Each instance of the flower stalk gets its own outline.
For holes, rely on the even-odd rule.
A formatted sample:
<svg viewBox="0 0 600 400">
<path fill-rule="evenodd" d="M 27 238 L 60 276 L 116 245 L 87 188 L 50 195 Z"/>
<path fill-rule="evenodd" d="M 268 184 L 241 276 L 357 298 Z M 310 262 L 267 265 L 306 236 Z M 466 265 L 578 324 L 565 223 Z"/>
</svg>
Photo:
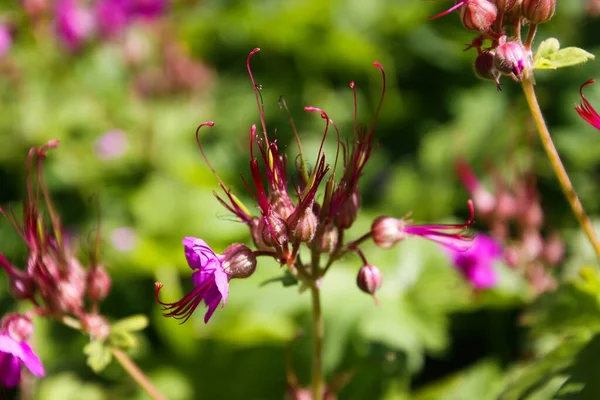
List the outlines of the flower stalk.
<svg viewBox="0 0 600 400">
<path fill-rule="evenodd" d="M 316 400 L 321 398 L 323 390 L 323 378 L 322 355 L 324 332 L 324 324 L 321 306 L 320 294 L 320 290 L 316 281 L 311 284 L 312 311 L 313 321 L 313 349 L 312 372 L 312 390 L 313 396 L 312 398 Z"/>
<path fill-rule="evenodd" d="M 112 347 L 111 351 L 113 355 L 125 370 L 146 393 L 154 400 L 168 400 L 165 396 L 161 394 L 144 373 L 130 357 L 126 353 L 119 349 Z"/>
<path fill-rule="evenodd" d="M 571 207 L 573 212 L 591 244 L 598 259 L 600 260 L 600 244 L 590 221 L 563 165 L 543 117 L 535 92 L 532 79 L 527 78 L 522 81 L 522 87 L 532 116 L 542 144 L 563 191 Z"/>
</svg>

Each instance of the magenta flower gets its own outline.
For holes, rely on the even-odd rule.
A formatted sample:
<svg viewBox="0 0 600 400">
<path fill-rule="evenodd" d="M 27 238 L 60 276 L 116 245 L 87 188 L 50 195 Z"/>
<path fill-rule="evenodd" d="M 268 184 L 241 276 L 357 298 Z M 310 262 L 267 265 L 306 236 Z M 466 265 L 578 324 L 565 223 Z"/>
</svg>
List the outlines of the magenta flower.
<svg viewBox="0 0 600 400">
<path fill-rule="evenodd" d="M 183 320 L 182 323 L 188 320 L 194 311 L 203 300 L 208 308 L 203 321 L 207 323 L 217 308 L 222 299 L 224 308 L 228 294 L 229 281 L 230 277 L 223 267 L 223 257 L 218 255 L 201 239 L 192 237 L 185 237 L 183 241 L 186 257 L 188 264 L 194 271 L 192 275 L 192 279 L 194 284 L 194 289 L 180 300 L 173 303 L 166 303 L 159 300 L 158 296 L 159 292 L 162 287 L 162 283 L 156 282 L 155 295 L 157 300 L 163 307 L 165 316 Z"/>
<path fill-rule="evenodd" d="M 14 339 L 6 333 L 0 333 L 0 384 L 6 387 L 16 387 L 19 383 L 21 379 L 21 373 L 22 365 L 24 365 L 36 376 L 40 377 L 46 375 L 43 366 L 38 357 L 27 343 L 23 341 L 18 341 Z"/>
<path fill-rule="evenodd" d="M 69 50 L 74 51 L 79 50 L 83 44 L 89 37 L 93 30 L 93 24 L 94 22 L 90 13 L 87 9 L 79 6 L 75 0 L 59 0 L 56 7 L 56 27 L 57 33 L 62 42 Z"/>
<path fill-rule="evenodd" d="M 128 148 L 129 143 L 126 135 L 122 130 L 114 129 L 106 133 L 98 138 L 95 143 L 95 151 L 98 158 L 104 160 L 111 160 L 119 157 L 125 154 Z"/>
<path fill-rule="evenodd" d="M 597 129 L 600 130 L 600 116 L 596 110 L 592 107 L 583 94 L 583 88 L 595 82 L 595 79 L 591 79 L 586 82 L 580 87 L 580 95 L 582 99 L 582 105 L 576 105 L 575 108 L 577 112 L 584 120 Z"/>
<path fill-rule="evenodd" d="M 11 47 L 12 45 L 12 36 L 10 31 L 8 27 L 4 24 L 0 24 L 0 57 L 5 55 Z"/>
<path fill-rule="evenodd" d="M 99 0 L 95 6 L 95 14 L 100 34 L 106 37 L 116 36 L 123 31 L 130 21 L 130 16 L 127 10 L 127 0 Z"/>
<path fill-rule="evenodd" d="M 456 267 L 461 273 L 475 288 L 482 289 L 489 288 L 495 286 L 497 282 L 497 275 L 493 267 L 494 262 L 502 258 L 503 254 L 503 250 L 500 244 L 492 238 L 483 234 L 478 234 L 471 243 L 471 245 L 468 249 L 460 251 L 455 251 L 449 248 L 447 252 Z"/>
</svg>

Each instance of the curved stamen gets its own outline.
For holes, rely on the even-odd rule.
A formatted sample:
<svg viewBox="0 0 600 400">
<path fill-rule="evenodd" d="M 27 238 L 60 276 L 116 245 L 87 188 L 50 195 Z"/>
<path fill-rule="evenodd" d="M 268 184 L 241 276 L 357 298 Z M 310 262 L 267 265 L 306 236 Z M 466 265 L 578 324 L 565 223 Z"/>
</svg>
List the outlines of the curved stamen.
<svg viewBox="0 0 600 400">
<path fill-rule="evenodd" d="M 267 134 L 265 116 L 264 107 L 261 102 L 259 96 L 259 86 L 257 85 L 252 72 L 250 64 L 251 57 L 260 52 L 260 48 L 254 48 L 249 54 L 246 62 L 247 70 L 249 74 L 255 95 L 262 127 L 264 136 L 266 143 L 270 143 L 269 142 Z"/>
</svg>

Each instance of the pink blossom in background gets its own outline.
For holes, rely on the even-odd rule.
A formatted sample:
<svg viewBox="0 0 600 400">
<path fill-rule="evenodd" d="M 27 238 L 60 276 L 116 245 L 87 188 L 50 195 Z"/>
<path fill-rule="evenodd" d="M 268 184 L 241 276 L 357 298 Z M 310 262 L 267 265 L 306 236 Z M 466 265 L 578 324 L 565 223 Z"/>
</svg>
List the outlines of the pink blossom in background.
<svg viewBox="0 0 600 400">
<path fill-rule="evenodd" d="M 58 37 L 61 41 L 69 50 L 74 51 L 79 50 L 87 39 L 88 40 L 94 29 L 94 20 L 90 11 L 82 7 L 74 0 L 59 0 L 56 5 L 55 25 Z"/>
<path fill-rule="evenodd" d="M 128 148 L 129 143 L 126 135 L 123 131 L 114 129 L 97 138 L 95 145 L 95 151 L 98 158 L 102 160 L 111 160 L 119 157 L 125 154 Z"/>
<path fill-rule="evenodd" d="M 132 228 L 128 227 L 121 227 L 113 230 L 110 236 L 110 241 L 114 248 L 118 250 L 123 252 L 127 252 L 132 251 L 136 247 L 138 240 L 137 234 Z"/>
<path fill-rule="evenodd" d="M 4 24 L 0 24 L 0 57 L 4 55 L 8 52 L 12 45 L 12 36 L 10 31 L 8 27 Z"/>
<path fill-rule="evenodd" d="M 468 249 L 460 251 L 456 251 L 449 247 L 447 252 L 455 266 L 468 281 L 475 287 L 479 289 L 489 288 L 495 286 L 497 282 L 497 275 L 493 265 L 495 262 L 503 257 L 503 248 L 496 240 L 484 234 L 478 234 L 471 243 L 471 245 Z"/>
<path fill-rule="evenodd" d="M 40 377 L 46 375 L 41 361 L 26 342 L 16 340 L 7 333 L 0 333 L 0 385 L 7 387 L 15 387 L 20 383 L 21 377 L 21 370 L 23 365 L 31 371 L 36 376 Z"/>
<path fill-rule="evenodd" d="M 95 6 L 95 16 L 100 34 L 105 37 L 112 37 L 121 33 L 130 22 L 130 16 L 126 8 L 127 0 L 99 0 Z"/>
</svg>

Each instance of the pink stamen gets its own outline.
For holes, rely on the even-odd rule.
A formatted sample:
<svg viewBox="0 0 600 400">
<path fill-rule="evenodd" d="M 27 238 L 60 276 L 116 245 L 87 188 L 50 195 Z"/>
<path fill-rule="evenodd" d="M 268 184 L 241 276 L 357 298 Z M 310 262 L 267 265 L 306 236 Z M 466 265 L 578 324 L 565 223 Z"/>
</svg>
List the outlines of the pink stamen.
<svg viewBox="0 0 600 400">
<path fill-rule="evenodd" d="M 443 12 L 433 16 L 429 17 L 429 19 L 436 19 L 440 17 L 442 17 L 449 14 L 459 8 L 466 4 L 468 1 L 469 0 L 464 0 L 457 3 L 457 4 L 453 6 L 449 9 Z"/>
</svg>

